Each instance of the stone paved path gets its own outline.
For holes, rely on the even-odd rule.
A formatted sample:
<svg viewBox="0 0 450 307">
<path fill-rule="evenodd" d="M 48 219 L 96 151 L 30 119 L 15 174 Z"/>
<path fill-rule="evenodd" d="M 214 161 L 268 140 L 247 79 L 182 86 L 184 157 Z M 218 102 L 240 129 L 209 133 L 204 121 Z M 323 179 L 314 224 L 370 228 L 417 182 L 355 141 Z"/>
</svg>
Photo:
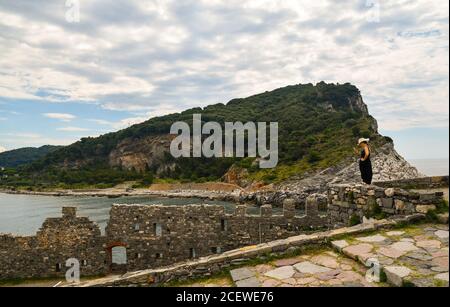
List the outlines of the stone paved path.
<svg viewBox="0 0 450 307">
<path fill-rule="evenodd" d="M 351 258 L 358 261 L 363 264 L 378 263 L 384 272 L 389 283 L 397 286 L 410 285 L 422 287 L 433 286 L 448 286 L 449 278 L 449 251 L 448 247 L 449 235 L 448 225 L 422 225 L 420 226 L 414 226 L 399 230 L 387 231 L 383 231 L 376 234 L 356 237 L 332 242 L 334 248 Z"/>
<path fill-rule="evenodd" d="M 449 255 L 448 244 L 449 232 L 448 225 L 422 225 L 408 227 L 398 230 L 388 230 L 375 233 L 346 238 L 332 242 L 332 248 L 311 251 L 299 256 L 282 259 L 262 264 L 235 269 L 230 271 L 229 277 L 223 277 L 218 279 L 192 284 L 192 286 L 227 286 L 250 287 L 368 287 L 413 285 L 422 287 L 437 286 L 448 286 L 449 275 L 448 271 L 449 263 Z M 367 266 L 374 262 L 378 263 L 383 273 L 372 275 Z M 373 276 L 381 277 L 381 281 L 374 280 Z M 377 272 L 377 265 L 372 271 Z"/>
<path fill-rule="evenodd" d="M 235 269 L 230 271 L 230 280 L 226 284 L 223 279 L 212 282 L 204 282 L 192 284 L 191 286 L 226 286 L 249 287 L 315 287 L 319 286 L 328 287 L 342 286 L 353 287 L 357 286 L 366 287 L 380 286 L 380 284 L 369 282 L 365 279 L 366 268 L 358 262 L 341 255 L 329 249 L 321 249 L 323 250 L 310 252 L 300 256 L 282 259 L 263 264 Z"/>
</svg>

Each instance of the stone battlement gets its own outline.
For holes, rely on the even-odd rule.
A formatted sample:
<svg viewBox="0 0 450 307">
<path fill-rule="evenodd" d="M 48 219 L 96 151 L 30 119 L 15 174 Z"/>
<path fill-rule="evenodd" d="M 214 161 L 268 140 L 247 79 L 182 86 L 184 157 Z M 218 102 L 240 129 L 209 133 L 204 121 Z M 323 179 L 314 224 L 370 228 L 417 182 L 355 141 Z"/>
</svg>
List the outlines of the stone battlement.
<svg viewBox="0 0 450 307">
<path fill-rule="evenodd" d="M 328 210 L 324 216 L 319 214 L 319 204 L 324 200 L 318 195 L 312 195 L 305 200 L 305 214 L 297 215 L 296 208 L 300 203 L 292 198 L 283 200 L 283 214 L 273 214 L 271 204 L 261 205 L 259 215 L 248 215 L 246 205 L 236 205 L 234 213 L 226 213 L 222 206 L 212 205 L 189 205 L 177 206 L 155 205 L 112 205 L 105 235 L 101 235 L 99 227 L 87 218 L 77 216 L 75 207 L 62 207 L 62 216 L 57 218 L 47 218 L 35 236 L 16 236 L 8 234 L 0 234 L 0 279 L 64 276 L 66 270 L 65 261 L 70 258 L 77 258 L 80 262 L 81 275 L 86 276 L 104 274 L 113 270 L 132 271 L 156 268 L 173 264 L 178 262 L 221 253 L 243 247 L 284 239 L 302 234 L 306 231 L 347 226 L 351 220 L 378 215 L 388 216 L 399 215 L 404 216 L 422 214 L 442 203 L 442 193 L 416 193 L 398 188 L 348 184 L 330 186 L 328 193 Z"/>
<path fill-rule="evenodd" d="M 296 217 L 295 204 L 291 201 L 285 201 L 283 215 L 273 215 L 271 205 L 261 206 L 260 215 L 247 215 L 245 205 L 237 205 L 234 214 L 225 213 L 224 207 L 213 205 L 191 205 L 177 206 L 151 205 L 116 205 L 112 206 L 105 236 L 101 235 L 99 227 L 86 217 L 76 216 L 76 207 L 62 207 L 62 218 L 47 218 L 35 236 L 15 236 L 8 234 L 0 235 L 0 279 L 64 276 L 66 259 L 75 258 L 80 261 L 82 276 L 103 274 L 116 267 L 126 270 L 148 269 L 171 264 L 180 261 L 219 253 L 244 246 L 257 244 L 296 235 L 304 231 L 321 228 L 327 226 L 327 216 L 319 216 L 315 199 L 311 198 L 307 201 L 306 214 Z M 124 248 L 123 263 L 115 265 L 114 254 L 114 248 Z"/>
</svg>

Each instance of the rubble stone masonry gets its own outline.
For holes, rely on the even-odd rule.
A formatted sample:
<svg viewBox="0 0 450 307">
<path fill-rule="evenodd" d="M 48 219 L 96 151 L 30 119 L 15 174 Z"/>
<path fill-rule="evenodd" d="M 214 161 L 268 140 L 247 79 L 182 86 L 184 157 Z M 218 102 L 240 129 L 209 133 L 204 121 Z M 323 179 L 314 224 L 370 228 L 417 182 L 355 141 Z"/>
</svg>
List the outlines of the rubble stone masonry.
<svg viewBox="0 0 450 307">
<path fill-rule="evenodd" d="M 64 207 L 60 218 L 47 218 L 35 236 L 15 236 L 8 234 L 0 234 L 0 280 L 19 278 L 63 277 L 67 269 L 65 265 L 67 259 L 74 258 L 79 259 L 82 276 L 102 275 L 116 269 L 132 271 L 156 268 L 191 259 L 218 254 L 239 248 L 296 236 L 312 230 L 348 226 L 351 219 L 356 217 L 361 220 L 372 210 L 387 215 L 409 215 L 428 212 L 442 202 L 442 193 L 415 193 L 396 188 L 387 188 L 349 184 L 331 185 L 328 192 L 328 210 L 325 215 L 320 215 L 318 205 L 321 197 L 311 196 L 306 200 L 305 215 L 296 216 L 296 201 L 292 199 L 284 199 L 282 215 L 272 215 L 272 205 L 261 205 L 259 215 L 247 215 L 245 205 L 237 205 L 234 214 L 226 213 L 223 207 L 214 205 L 191 205 L 175 206 L 153 205 L 115 205 L 111 208 L 109 221 L 103 237 L 98 226 L 86 217 L 78 217 L 74 207 Z M 114 260 L 113 251 L 116 247 L 125 251 L 123 264 Z"/>
<path fill-rule="evenodd" d="M 61 218 L 47 218 L 35 236 L 24 237 L 7 234 L 0 235 L 0 279 L 48 277 L 63 277 L 67 269 L 64 264 L 68 258 L 75 258 L 80 261 L 81 276 L 103 275 L 112 269 L 112 251 L 114 247 L 124 247 L 126 251 L 126 265 L 122 269 L 130 271 L 157 267 L 212 254 L 216 254 L 239 247 L 261 243 L 296 235 L 307 229 L 312 229 L 327 226 L 327 216 L 318 216 L 317 203 L 314 199 L 310 199 L 306 207 L 306 214 L 302 216 L 295 216 L 295 204 L 291 201 L 285 201 L 283 215 L 272 215 L 271 205 L 261 206 L 261 215 L 246 215 L 246 205 L 237 205 L 234 214 L 226 214 L 223 207 L 212 205 L 186 205 L 182 206 L 144 205 L 115 205 L 111 208 L 110 217 L 105 236 L 101 236 L 99 227 L 85 217 L 76 217 L 76 208 L 68 207 L 62 208 L 63 214 Z"/>
</svg>

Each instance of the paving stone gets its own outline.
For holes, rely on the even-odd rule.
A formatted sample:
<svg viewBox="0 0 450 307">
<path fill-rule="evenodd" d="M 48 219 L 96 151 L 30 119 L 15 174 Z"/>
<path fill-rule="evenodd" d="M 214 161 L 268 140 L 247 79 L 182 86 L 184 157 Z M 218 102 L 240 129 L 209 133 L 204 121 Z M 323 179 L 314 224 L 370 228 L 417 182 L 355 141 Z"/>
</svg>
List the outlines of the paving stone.
<svg viewBox="0 0 450 307">
<path fill-rule="evenodd" d="M 293 267 L 291 266 L 283 266 L 285 267 L 280 267 L 270 271 L 266 272 L 264 275 L 269 277 L 282 280 L 285 279 L 292 277 L 295 273 L 295 271 Z"/>
<path fill-rule="evenodd" d="M 367 254 L 371 252 L 373 250 L 373 246 L 371 244 L 365 243 L 361 243 L 363 244 L 352 245 L 347 247 L 343 249 L 343 252 L 352 258 L 357 259 L 359 255 L 363 254 Z"/>
<path fill-rule="evenodd" d="M 396 286 L 402 286 L 403 284 L 403 279 L 408 276 L 411 272 L 412 271 L 408 268 L 403 266 L 385 266 L 383 270 L 386 275 L 387 281 Z"/>
<path fill-rule="evenodd" d="M 275 287 L 279 285 L 280 285 L 280 281 L 278 280 L 272 279 L 268 279 L 264 281 L 263 280 L 262 287 Z"/>
<path fill-rule="evenodd" d="M 332 251 L 327 251 L 324 253 L 334 258 L 338 258 L 339 256 L 336 252 Z"/>
<path fill-rule="evenodd" d="M 363 277 L 357 273 L 353 271 L 344 271 L 342 272 L 335 277 L 340 280 L 344 283 L 352 282 L 356 282 L 360 281 Z"/>
<path fill-rule="evenodd" d="M 387 265 L 391 265 L 395 262 L 394 261 L 392 258 L 381 256 L 379 256 L 375 259 L 379 259 L 378 260 L 380 264 L 385 266 Z"/>
<path fill-rule="evenodd" d="M 327 272 L 316 274 L 315 276 L 320 280 L 329 280 L 333 279 L 343 271 L 340 270 L 332 270 Z"/>
<path fill-rule="evenodd" d="M 387 239 L 386 237 L 379 234 L 376 234 L 376 235 L 364 237 L 360 237 L 356 239 L 359 241 L 369 243 L 380 243 L 386 241 Z"/>
<path fill-rule="evenodd" d="M 449 272 L 445 272 L 447 273 L 443 273 L 435 275 L 434 278 L 435 279 L 444 281 L 449 282 Z"/>
<path fill-rule="evenodd" d="M 292 276 L 295 278 L 303 278 L 310 277 L 311 274 L 301 273 L 297 272 Z"/>
<path fill-rule="evenodd" d="M 448 270 L 449 268 L 449 257 L 437 257 L 432 260 L 431 263 L 433 266 L 438 267 L 444 268 Z"/>
<path fill-rule="evenodd" d="M 408 252 L 402 251 L 400 251 L 394 248 L 390 247 L 383 247 L 378 250 L 378 253 L 384 255 L 384 256 L 396 259 L 406 254 Z"/>
<path fill-rule="evenodd" d="M 403 238 L 399 241 L 404 242 L 409 242 L 413 243 L 416 241 L 414 239 L 410 238 Z"/>
<path fill-rule="evenodd" d="M 430 238 L 430 236 L 422 234 L 421 235 L 417 235 L 412 238 L 416 241 L 420 241 L 429 240 Z"/>
<path fill-rule="evenodd" d="M 437 266 L 433 267 L 430 269 L 434 272 L 438 272 L 439 273 L 448 271 L 448 268 Z"/>
<path fill-rule="evenodd" d="M 440 257 L 447 257 L 449 256 L 449 252 L 448 248 L 443 248 L 438 251 L 430 253 L 433 258 Z"/>
<path fill-rule="evenodd" d="M 232 270 L 231 269 L 230 273 L 233 281 L 238 281 L 250 278 L 255 276 L 255 272 L 251 270 L 248 268 L 240 268 Z"/>
<path fill-rule="evenodd" d="M 246 279 L 240 280 L 236 282 L 235 283 L 237 287 L 260 287 L 261 285 L 259 281 L 256 277 L 252 277 Z"/>
<path fill-rule="evenodd" d="M 313 262 L 319 265 L 321 265 L 330 268 L 335 269 L 339 267 L 339 264 L 336 258 L 330 256 L 324 255 L 317 255 L 311 258 L 311 262 Z"/>
<path fill-rule="evenodd" d="M 441 246 L 441 242 L 436 240 L 426 240 L 424 241 L 420 241 L 416 242 L 416 246 L 424 248 L 440 248 Z"/>
<path fill-rule="evenodd" d="M 409 279 L 408 277 L 408 282 L 412 283 L 415 287 L 434 287 L 434 282 L 432 278 L 417 278 Z"/>
<path fill-rule="evenodd" d="M 296 258 L 287 258 L 289 259 L 284 259 L 276 260 L 274 263 L 275 266 L 277 267 L 290 266 L 295 264 L 301 261 L 300 259 Z"/>
<path fill-rule="evenodd" d="M 265 274 L 264 273 L 273 269 L 273 266 L 272 266 L 268 264 L 260 264 L 262 265 L 258 265 L 254 267 L 255 271 L 261 274 Z"/>
<path fill-rule="evenodd" d="M 439 230 L 434 233 L 434 234 L 441 239 L 449 238 L 449 231 Z"/>
<path fill-rule="evenodd" d="M 431 270 L 432 269 L 424 268 L 416 268 L 416 271 L 418 274 L 426 276 L 427 275 L 432 275 L 436 274 L 436 272 Z"/>
<path fill-rule="evenodd" d="M 418 249 L 413 243 L 409 242 L 396 242 L 389 246 L 392 248 L 403 252 L 408 252 L 418 250 Z"/>
<path fill-rule="evenodd" d="M 304 285 L 312 283 L 317 281 L 317 279 L 312 277 L 307 277 L 309 278 L 302 278 L 296 279 L 296 285 Z"/>
<path fill-rule="evenodd" d="M 411 258 L 416 260 L 429 261 L 433 259 L 433 257 L 427 253 L 423 252 L 418 252 L 412 252 L 407 254 L 406 257 Z"/>
<path fill-rule="evenodd" d="M 336 241 L 332 241 L 331 243 L 333 247 L 339 251 L 341 251 L 345 248 L 349 246 L 350 245 L 346 242 L 348 241 L 342 240 L 338 240 Z"/>
<path fill-rule="evenodd" d="M 390 231 L 385 233 L 389 236 L 400 236 L 406 233 L 403 231 Z"/>
<path fill-rule="evenodd" d="M 333 286 L 339 286 L 343 285 L 343 282 L 341 280 L 337 279 L 333 279 L 328 281 L 328 285 Z"/>
<path fill-rule="evenodd" d="M 347 264 L 341 264 L 340 267 L 342 270 L 351 270 L 352 268 L 352 266 Z"/>
<path fill-rule="evenodd" d="M 358 261 L 364 264 L 370 259 L 372 259 L 376 258 L 376 255 L 372 253 L 365 253 L 367 254 L 362 254 L 358 255 L 357 260 L 358 258 Z"/>
<path fill-rule="evenodd" d="M 320 273 L 324 272 L 331 271 L 331 269 L 326 267 L 314 264 L 308 261 L 304 261 L 306 262 L 297 263 L 299 264 L 294 265 L 294 268 L 301 273 L 306 273 L 313 274 Z"/>
<path fill-rule="evenodd" d="M 296 283 L 296 279 L 294 278 L 290 278 L 282 280 L 283 283 L 291 285 L 295 285 Z"/>
</svg>

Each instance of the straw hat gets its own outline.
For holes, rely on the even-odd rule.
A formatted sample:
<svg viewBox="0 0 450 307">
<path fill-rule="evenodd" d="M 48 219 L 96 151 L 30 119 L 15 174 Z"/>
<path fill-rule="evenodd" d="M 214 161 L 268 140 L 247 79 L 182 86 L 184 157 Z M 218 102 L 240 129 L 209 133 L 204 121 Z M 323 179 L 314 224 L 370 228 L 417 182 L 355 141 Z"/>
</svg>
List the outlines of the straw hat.
<svg viewBox="0 0 450 307">
<path fill-rule="evenodd" d="M 358 145 L 359 145 L 364 142 L 368 143 L 370 139 L 368 138 L 360 138 L 358 141 Z"/>
</svg>

